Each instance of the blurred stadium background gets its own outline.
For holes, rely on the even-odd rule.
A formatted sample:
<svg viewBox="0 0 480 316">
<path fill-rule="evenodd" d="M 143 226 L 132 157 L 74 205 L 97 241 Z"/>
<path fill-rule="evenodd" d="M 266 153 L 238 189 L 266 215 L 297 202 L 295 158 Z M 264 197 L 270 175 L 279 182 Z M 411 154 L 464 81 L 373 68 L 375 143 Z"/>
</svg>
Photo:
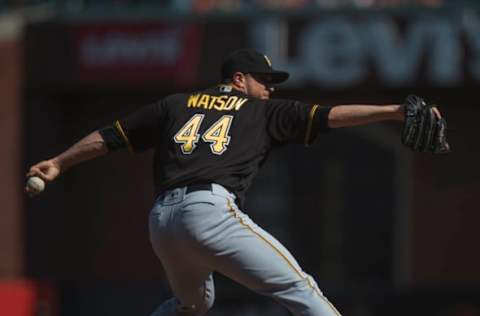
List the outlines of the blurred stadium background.
<svg viewBox="0 0 480 316">
<path fill-rule="evenodd" d="M 354 102 L 384 103 L 401 102 L 408 93 L 415 93 L 441 105 L 450 125 L 451 156 L 432 157 L 428 154 L 413 154 L 399 144 L 399 124 L 381 124 L 332 132 L 307 149 L 294 146 L 275 151 L 250 191 L 246 211 L 287 246 L 345 316 L 403 315 L 480 316 L 479 194 L 480 190 L 478 102 L 480 83 L 480 1 L 436 0 L 208 0 L 12 1 L 0 0 L 0 291 L 0 316 L 100 316 L 147 315 L 170 294 L 160 265 L 149 247 L 146 219 L 153 199 L 150 169 L 151 152 L 137 156 L 124 152 L 79 166 L 48 187 L 42 196 L 28 200 L 23 194 L 24 174 L 30 164 L 58 153 L 90 131 L 170 93 L 216 84 L 221 56 L 235 48 L 253 47 L 268 54 L 277 68 L 290 70 L 293 78 L 278 90 L 277 96 L 330 104 Z M 220 276 L 216 276 L 218 302 L 208 315 L 261 316 L 289 315 L 285 310 L 269 300 L 256 295 Z"/>
</svg>

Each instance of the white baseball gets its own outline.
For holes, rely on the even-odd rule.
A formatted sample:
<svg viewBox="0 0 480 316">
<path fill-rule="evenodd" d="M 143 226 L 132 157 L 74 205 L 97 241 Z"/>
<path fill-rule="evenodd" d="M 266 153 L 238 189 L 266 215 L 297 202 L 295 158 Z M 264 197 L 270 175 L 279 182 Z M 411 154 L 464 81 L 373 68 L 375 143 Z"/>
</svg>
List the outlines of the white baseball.
<svg viewBox="0 0 480 316">
<path fill-rule="evenodd" d="M 39 193 L 43 191 L 45 187 L 45 183 L 41 178 L 34 176 L 35 177 L 30 177 L 27 181 L 27 185 L 29 188 L 37 193 Z"/>
</svg>

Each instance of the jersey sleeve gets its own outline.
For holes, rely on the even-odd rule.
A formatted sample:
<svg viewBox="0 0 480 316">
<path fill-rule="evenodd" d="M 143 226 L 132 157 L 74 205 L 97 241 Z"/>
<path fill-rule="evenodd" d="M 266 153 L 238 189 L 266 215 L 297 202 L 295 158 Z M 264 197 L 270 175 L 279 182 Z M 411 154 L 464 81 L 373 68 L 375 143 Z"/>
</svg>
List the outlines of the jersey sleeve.
<svg viewBox="0 0 480 316">
<path fill-rule="evenodd" d="M 267 114 L 267 127 L 268 133 L 273 140 L 280 143 L 296 143 L 310 145 L 316 138 L 319 133 L 328 131 L 328 117 L 331 107 L 325 106 L 321 106 L 317 104 L 306 104 L 298 101 L 290 100 L 272 99 L 267 102 L 266 108 Z"/>
<path fill-rule="evenodd" d="M 141 152 L 153 147 L 154 146 L 159 135 L 159 129 L 163 114 L 164 116 L 165 101 L 163 100 L 143 107 L 126 117 L 115 122 L 114 126 L 126 143 L 129 149 L 134 152 Z"/>
</svg>

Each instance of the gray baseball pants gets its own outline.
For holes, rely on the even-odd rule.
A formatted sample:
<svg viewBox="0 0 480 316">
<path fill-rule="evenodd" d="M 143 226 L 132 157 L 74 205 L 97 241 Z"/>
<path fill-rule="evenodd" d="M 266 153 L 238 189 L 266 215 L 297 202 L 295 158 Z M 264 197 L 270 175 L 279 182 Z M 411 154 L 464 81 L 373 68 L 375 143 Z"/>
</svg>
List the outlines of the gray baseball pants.
<svg viewBox="0 0 480 316">
<path fill-rule="evenodd" d="M 216 271 L 258 293 L 270 296 L 284 306 L 295 316 L 336 316 L 341 315 L 321 292 L 312 277 L 304 272 L 287 249 L 268 233 L 258 226 L 245 214 L 239 210 L 234 201 L 236 197 L 220 185 L 212 184 L 212 191 L 195 191 L 187 194 L 185 187 L 171 190 L 164 193 L 157 199 L 151 212 L 149 222 L 151 243 L 156 254 L 161 261 L 166 272 L 174 297 L 160 305 L 151 316 L 200 316 L 205 314 L 214 303 L 214 284 L 211 272 Z"/>
</svg>

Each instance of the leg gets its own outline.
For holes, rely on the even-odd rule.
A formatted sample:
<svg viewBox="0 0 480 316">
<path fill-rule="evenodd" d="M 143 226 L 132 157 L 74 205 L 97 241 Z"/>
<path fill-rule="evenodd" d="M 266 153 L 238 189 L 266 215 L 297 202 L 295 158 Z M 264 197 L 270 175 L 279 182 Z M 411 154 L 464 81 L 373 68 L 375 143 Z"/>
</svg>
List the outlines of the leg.
<svg viewBox="0 0 480 316">
<path fill-rule="evenodd" d="M 286 307 L 296 316 L 339 316 L 340 314 L 319 289 L 313 278 L 304 272 L 290 253 L 273 237 L 258 226 L 246 215 L 237 208 L 231 199 L 227 197 L 222 204 L 227 217 L 224 220 L 221 231 L 217 232 L 216 238 L 217 242 L 209 246 L 214 255 L 207 258 L 217 271 L 259 293 L 270 296 Z"/>
<path fill-rule="evenodd" d="M 214 298 L 214 292 L 213 279 L 211 274 L 209 278 L 206 282 L 204 289 L 204 295 L 200 294 L 197 298 L 193 300 L 188 303 L 181 303 L 180 300 L 174 297 L 162 303 L 150 316 L 199 316 L 203 315 L 213 306 Z M 192 302 L 198 302 L 197 304 L 189 305 Z M 184 300 L 184 302 L 188 302 L 188 300 Z M 177 296 L 179 294 L 174 294 Z"/>
<path fill-rule="evenodd" d="M 212 274 L 212 270 L 206 267 L 194 257 L 184 239 L 179 236 L 175 223 L 175 215 L 180 212 L 179 205 L 170 205 L 165 207 L 157 206 L 153 209 L 150 218 L 150 232 L 152 245 L 156 254 L 161 261 L 175 297 L 166 301 L 155 310 L 151 316 L 199 316 L 203 315 L 212 307 L 214 300 L 214 286 Z"/>
<path fill-rule="evenodd" d="M 312 278 L 303 271 L 293 257 L 276 239 L 259 227 L 237 208 L 233 201 L 233 195 L 218 185 L 213 187 L 213 192 L 204 191 L 187 194 L 185 198 L 174 214 L 165 212 L 154 220 L 152 232 L 152 243 L 157 254 L 164 265 L 173 290 L 178 300 L 167 302 L 159 308 L 158 316 L 202 315 L 203 309 L 197 315 L 195 310 L 190 310 L 191 314 L 181 314 L 167 306 L 182 306 L 186 308 L 202 304 L 208 308 L 208 303 L 202 295 L 209 286 L 204 283 L 211 271 L 215 270 L 259 293 L 270 296 L 286 307 L 296 316 L 340 316 L 338 312 L 322 293 Z M 173 224 L 164 226 L 162 218 L 169 219 Z M 191 282 L 190 274 L 197 281 Z M 184 262 L 188 267 L 181 268 Z M 185 280 L 181 276 L 188 276 Z M 213 282 L 211 288 L 213 294 Z"/>
</svg>

